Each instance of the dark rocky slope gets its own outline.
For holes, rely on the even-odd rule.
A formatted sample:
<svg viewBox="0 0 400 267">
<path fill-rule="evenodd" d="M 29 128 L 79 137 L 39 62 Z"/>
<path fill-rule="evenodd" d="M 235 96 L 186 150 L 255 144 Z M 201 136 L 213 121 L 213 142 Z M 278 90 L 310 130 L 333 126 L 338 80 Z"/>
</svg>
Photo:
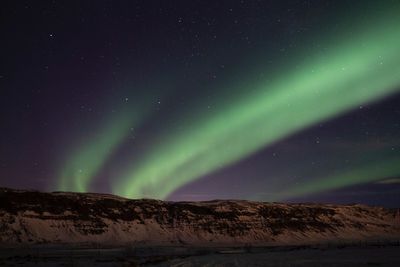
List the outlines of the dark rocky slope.
<svg viewBox="0 0 400 267">
<path fill-rule="evenodd" d="M 358 205 L 284 204 L 255 202 L 238 200 L 220 200 L 200 202 L 169 202 L 149 199 L 133 200 L 105 194 L 77 193 L 67 193 L 61 192 L 47 193 L 0 188 L 0 244 L 60 243 L 95 243 L 111 245 L 122 245 L 128 243 L 134 243 L 140 245 L 266 245 L 307 244 L 340 241 L 400 239 L 400 227 L 396 226 L 397 219 L 394 212 L 383 208 Z"/>
</svg>

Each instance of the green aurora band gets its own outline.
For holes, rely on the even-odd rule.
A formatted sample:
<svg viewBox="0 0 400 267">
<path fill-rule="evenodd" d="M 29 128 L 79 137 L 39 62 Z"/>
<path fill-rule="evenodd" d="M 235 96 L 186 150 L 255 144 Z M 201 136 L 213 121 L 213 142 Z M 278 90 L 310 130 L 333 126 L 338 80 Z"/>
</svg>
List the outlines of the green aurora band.
<svg viewBox="0 0 400 267">
<path fill-rule="evenodd" d="M 113 184 L 113 193 L 120 195 L 137 198 L 144 197 L 165 198 L 178 188 L 205 175 L 234 163 L 275 142 L 321 121 L 327 120 L 368 102 L 376 101 L 398 91 L 400 83 L 400 16 L 388 12 L 384 19 L 374 20 L 358 32 L 346 33 L 335 41 L 331 41 L 326 50 L 309 51 L 296 57 L 273 74 L 274 80 L 260 83 L 247 95 L 240 99 L 221 101 L 219 108 L 190 123 L 180 131 L 171 132 L 163 137 L 162 144 L 153 148 L 137 162 Z M 301 192 L 313 192 L 333 187 L 363 182 L 374 178 L 370 174 L 353 180 L 354 174 L 349 175 L 329 178 L 320 184 L 302 189 Z M 373 172 L 375 178 L 381 178 L 380 173 Z M 304 54 L 317 56 L 308 57 Z"/>
<path fill-rule="evenodd" d="M 354 167 L 350 170 L 330 176 L 320 178 L 313 181 L 309 181 L 306 183 L 293 189 L 287 190 L 281 194 L 280 199 L 298 197 L 310 194 L 322 192 L 348 186 L 352 186 L 358 184 L 366 183 L 374 181 L 380 178 L 395 177 L 400 173 L 400 158 L 395 158 L 391 157 L 381 161 L 375 162 L 369 162 L 369 163 Z"/>
<path fill-rule="evenodd" d="M 85 144 L 83 146 L 79 146 L 79 149 L 70 154 L 69 159 L 63 168 L 59 177 L 57 186 L 58 190 L 64 191 L 87 192 L 92 181 L 97 173 L 113 152 L 117 149 L 118 145 L 122 143 L 125 137 L 129 134 L 132 127 L 140 122 L 139 112 L 133 112 L 129 110 L 122 110 L 122 115 L 118 113 L 115 117 L 109 118 L 105 128 L 100 130 L 91 132 L 88 137 L 84 140 Z"/>
</svg>

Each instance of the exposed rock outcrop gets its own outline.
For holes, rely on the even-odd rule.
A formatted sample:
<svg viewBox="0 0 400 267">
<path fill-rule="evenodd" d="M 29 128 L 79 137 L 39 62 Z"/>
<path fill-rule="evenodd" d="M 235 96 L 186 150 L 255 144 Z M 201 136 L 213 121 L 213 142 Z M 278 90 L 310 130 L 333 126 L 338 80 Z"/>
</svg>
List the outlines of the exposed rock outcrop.
<svg viewBox="0 0 400 267">
<path fill-rule="evenodd" d="M 171 202 L 147 199 L 135 200 L 104 194 L 55 192 L 47 193 L 0 188 L 0 244 L 67 243 L 92 243 L 112 245 L 134 244 L 143 245 L 151 244 L 158 245 L 265 245 L 308 244 L 341 241 L 351 241 L 400 239 L 400 229 L 396 226 L 395 213 L 384 208 L 359 205 L 286 204 L 257 202 L 238 200 L 219 200 L 200 202 Z"/>
</svg>

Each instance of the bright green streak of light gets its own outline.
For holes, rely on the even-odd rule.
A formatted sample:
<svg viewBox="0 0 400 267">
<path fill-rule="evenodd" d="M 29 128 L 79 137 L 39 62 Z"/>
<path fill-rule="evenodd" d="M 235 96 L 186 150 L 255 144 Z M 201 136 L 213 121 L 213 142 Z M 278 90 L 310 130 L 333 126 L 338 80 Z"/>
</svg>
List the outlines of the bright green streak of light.
<svg viewBox="0 0 400 267">
<path fill-rule="evenodd" d="M 90 184 L 96 174 L 109 157 L 129 133 L 130 129 L 139 118 L 135 118 L 135 113 L 129 112 L 126 109 L 122 116 L 114 117 L 107 123 L 105 128 L 89 134 L 89 137 L 85 141 L 84 145 L 80 146 L 78 150 L 71 154 L 69 159 L 62 170 L 59 178 L 57 188 L 62 191 L 68 191 L 87 192 Z"/>
<path fill-rule="evenodd" d="M 292 62 L 286 66 L 286 70 L 275 81 L 259 85 L 253 94 L 232 103 L 222 103 L 221 107 L 199 121 L 194 122 L 179 133 L 174 133 L 166 137 L 164 144 L 156 148 L 147 155 L 114 186 L 114 193 L 130 197 L 149 197 L 164 198 L 181 186 L 197 178 L 233 163 L 276 141 L 323 120 L 329 119 L 364 103 L 377 100 L 397 91 L 400 84 L 400 32 L 398 28 L 400 22 L 398 16 L 367 28 L 367 32 L 353 35 L 351 41 L 343 41 L 328 48 L 324 55 L 298 62 Z"/>
<path fill-rule="evenodd" d="M 327 177 L 314 180 L 285 192 L 282 193 L 281 199 L 301 196 L 325 191 L 353 185 L 375 181 L 378 179 L 397 176 L 400 172 L 400 158 L 395 159 L 385 159 L 385 161 L 377 162 L 371 162 L 367 164 L 342 173 Z"/>
</svg>

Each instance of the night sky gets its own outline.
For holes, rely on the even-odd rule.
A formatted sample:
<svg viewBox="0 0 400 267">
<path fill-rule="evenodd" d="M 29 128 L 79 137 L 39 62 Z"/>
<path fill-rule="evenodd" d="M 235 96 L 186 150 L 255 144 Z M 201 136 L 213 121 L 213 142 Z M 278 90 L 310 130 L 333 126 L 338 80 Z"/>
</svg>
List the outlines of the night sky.
<svg viewBox="0 0 400 267">
<path fill-rule="evenodd" d="M 268 201 L 354 203 L 400 207 L 400 1 L 194 1 L 55 1 L 2 1 L 0 12 L 0 110 L 0 186 L 51 191 L 105 192 L 132 198 L 151 198 L 175 200 L 242 199 Z"/>
</svg>

